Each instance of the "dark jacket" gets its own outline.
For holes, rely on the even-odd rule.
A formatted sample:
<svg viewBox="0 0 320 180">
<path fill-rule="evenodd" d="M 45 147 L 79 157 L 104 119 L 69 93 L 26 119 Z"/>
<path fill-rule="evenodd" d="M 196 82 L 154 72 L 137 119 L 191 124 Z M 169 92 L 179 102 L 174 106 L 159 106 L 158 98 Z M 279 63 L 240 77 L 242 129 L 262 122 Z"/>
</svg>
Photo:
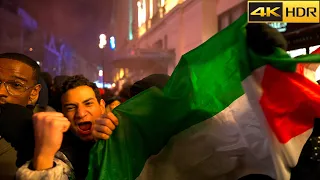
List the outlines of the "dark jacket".
<svg viewBox="0 0 320 180">
<path fill-rule="evenodd" d="M 320 118 L 316 118 L 314 122 L 314 127 L 313 131 L 308 140 L 304 146 L 301 153 L 297 164 L 296 167 L 292 168 L 291 171 L 291 180 L 299 180 L 303 179 L 310 180 L 316 180 L 320 179 Z"/>
<path fill-rule="evenodd" d="M 0 137 L 1 135 L 0 144 L 0 179 L 3 180 L 9 179 L 13 179 L 17 168 L 23 165 L 26 161 L 30 160 L 33 156 L 34 140 L 33 136 L 32 115 L 32 111 L 22 106 L 10 104 L 6 104 L 4 105 L 0 105 Z"/>
</svg>

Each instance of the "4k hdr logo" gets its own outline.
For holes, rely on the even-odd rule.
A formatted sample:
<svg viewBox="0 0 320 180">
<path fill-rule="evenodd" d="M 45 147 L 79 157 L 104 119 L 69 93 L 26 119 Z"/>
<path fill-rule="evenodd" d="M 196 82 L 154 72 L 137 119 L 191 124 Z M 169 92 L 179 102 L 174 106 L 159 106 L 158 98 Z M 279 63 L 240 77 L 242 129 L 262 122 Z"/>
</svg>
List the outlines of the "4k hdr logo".
<svg viewBox="0 0 320 180">
<path fill-rule="evenodd" d="M 320 1 L 248 1 L 248 21 L 252 23 L 255 22 L 257 23 L 274 22 L 301 23 L 320 23 Z"/>
</svg>

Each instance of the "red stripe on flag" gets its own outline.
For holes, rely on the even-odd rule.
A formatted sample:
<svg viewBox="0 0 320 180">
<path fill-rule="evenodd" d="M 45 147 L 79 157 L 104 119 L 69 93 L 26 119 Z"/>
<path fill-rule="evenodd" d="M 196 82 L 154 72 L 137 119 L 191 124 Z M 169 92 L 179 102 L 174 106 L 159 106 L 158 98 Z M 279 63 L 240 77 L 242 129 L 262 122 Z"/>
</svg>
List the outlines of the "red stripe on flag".
<svg viewBox="0 0 320 180">
<path fill-rule="evenodd" d="M 313 127 L 313 122 L 315 117 L 320 117 L 320 86 L 315 84 L 298 73 L 284 72 L 278 70 L 270 66 L 266 66 L 265 73 L 262 82 L 263 93 L 260 102 L 264 114 L 271 129 L 281 143 L 286 143 L 291 139 L 305 132 Z"/>
<path fill-rule="evenodd" d="M 320 54 L 320 48 L 317 48 L 316 50 L 311 53 L 312 54 Z"/>
<path fill-rule="evenodd" d="M 299 74 L 304 75 L 304 70 L 305 68 L 303 64 L 297 64 L 296 72 Z"/>
</svg>

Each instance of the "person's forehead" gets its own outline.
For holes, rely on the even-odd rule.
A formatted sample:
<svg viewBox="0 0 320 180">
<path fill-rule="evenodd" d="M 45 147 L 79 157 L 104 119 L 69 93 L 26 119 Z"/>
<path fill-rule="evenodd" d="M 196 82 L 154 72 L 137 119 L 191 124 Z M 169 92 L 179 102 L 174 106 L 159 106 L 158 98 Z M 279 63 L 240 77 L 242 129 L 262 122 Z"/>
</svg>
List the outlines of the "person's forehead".
<svg viewBox="0 0 320 180">
<path fill-rule="evenodd" d="M 92 88 L 88 86 L 80 86 L 69 90 L 65 93 L 63 94 L 62 99 L 63 103 L 82 103 L 82 102 L 91 98 L 95 99 L 96 97 L 94 92 Z"/>
<path fill-rule="evenodd" d="M 33 69 L 28 65 L 16 60 L 8 59 L 4 58 L 0 58 L 0 77 L 3 78 L 11 78 L 20 77 L 25 79 L 29 81 L 32 80 L 33 76 Z M 3 77 L 4 76 L 6 77 Z"/>
</svg>

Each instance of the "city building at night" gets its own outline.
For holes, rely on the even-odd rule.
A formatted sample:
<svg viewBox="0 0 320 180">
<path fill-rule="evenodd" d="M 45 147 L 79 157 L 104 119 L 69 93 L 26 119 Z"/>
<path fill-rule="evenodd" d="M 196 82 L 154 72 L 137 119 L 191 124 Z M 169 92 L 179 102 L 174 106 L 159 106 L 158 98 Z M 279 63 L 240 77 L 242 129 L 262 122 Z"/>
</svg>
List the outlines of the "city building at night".
<svg viewBox="0 0 320 180">
<path fill-rule="evenodd" d="M 42 70 L 48 72 L 53 76 L 62 75 L 69 75 L 82 74 L 90 80 L 95 81 L 99 79 L 98 75 L 99 71 L 99 67 L 93 63 L 89 62 L 85 59 L 79 54 L 69 45 L 62 40 L 57 38 L 53 34 L 45 36 L 45 42 L 44 47 L 45 49 L 43 62 L 41 66 Z"/>
<path fill-rule="evenodd" d="M 114 54 L 120 54 L 120 56 L 114 55 L 114 64 L 117 69 L 114 75 L 119 74 L 120 69 L 125 67 L 129 69 L 129 73 L 132 77 L 132 71 L 136 71 L 137 77 L 147 75 L 151 73 L 150 68 L 154 67 L 149 64 L 162 64 L 158 67 L 166 66 L 161 72 L 165 72 L 171 74 L 182 55 L 201 44 L 216 33 L 228 26 L 241 16 L 247 9 L 247 0 L 232 0 L 224 1 L 214 0 L 210 1 L 206 0 L 117 0 L 115 14 L 113 18 L 114 26 L 114 34 L 117 40 L 117 47 Z M 320 38 L 320 28 L 319 24 L 298 24 L 276 23 L 270 23 L 271 26 L 282 32 L 288 41 L 289 46 L 288 53 L 294 57 L 299 55 L 311 53 L 318 47 Z M 163 52 L 171 53 L 171 59 L 156 58 Z M 134 53 L 136 51 L 150 51 L 148 58 L 142 55 L 138 56 Z M 141 60 L 148 60 L 149 65 L 141 65 L 141 67 L 149 67 L 149 71 L 142 68 L 138 68 L 134 67 L 142 64 Z M 130 68 L 130 64 L 136 65 Z M 150 57 L 153 53 L 154 58 Z"/>
<path fill-rule="evenodd" d="M 133 61 L 137 64 L 143 64 L 139 60 L 143 59 L 144 61 L 149 60 L 147 66 L 149 71 L 141 68 L 138 70 L 142 77 L 154 73 L 158 73 L 162 67 L 161 73 L 171 74 L 183 54 L 193 49 L 204 42 L 213 35 L 218 32 L 221 25 L 226 26 L 230 24 L 229 20 L 235 20 L 245 12 L 246 1 L 231 0 L 225 1 L 191 0 L 118 0 L 116 6 L 116 14 L 114 18 L 115 23 L 115 36 L 117 40 L 117 45 L 116 54 L 122 54 L 121 58 L 115 57 L 114 61 L 117 67 L 124 66 L 130 64 L 129 62 Z M 131 53 L 131 58 L 129 52 L 135 52 L 137 51 L 146 52 L 151 51 L 145 56 L 140 54 L 139 58 L 135 53 Z M 167 54 L 167 58 L 158 58 L 162 54 Z M 157 66 L 160 68 L 154 68 L 156 72 L 151 72 L 150 68 Z M 123 54 L 128 54 L 128 59 L 123 58 Z M 224 13 L 233 8 L 233 12 Z M 219 25 L 220 21 L 225 24 Z M 226 17 L 228 21 L 223 21 Z M 129 68 L 130 73 L 133 69 Z"/>
<path fill-rule="evenodd" d="M 66 75 L 83 74 L 92 81 L 96 81 L 98 78 L 98 66 L 86 60 L 69 45 L 62 40 L 47 32 L 39 28 L 37 21 L 23 9 L 19 5 L 19 1 L 9 0 L 0 0 L 0 53 L 9 52 L 17 52 L 25 54 L 36 60 L 43 71 L 49 72 L 52 76 L 61 75 Z"/>
</svg>

